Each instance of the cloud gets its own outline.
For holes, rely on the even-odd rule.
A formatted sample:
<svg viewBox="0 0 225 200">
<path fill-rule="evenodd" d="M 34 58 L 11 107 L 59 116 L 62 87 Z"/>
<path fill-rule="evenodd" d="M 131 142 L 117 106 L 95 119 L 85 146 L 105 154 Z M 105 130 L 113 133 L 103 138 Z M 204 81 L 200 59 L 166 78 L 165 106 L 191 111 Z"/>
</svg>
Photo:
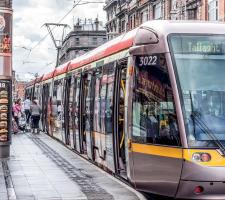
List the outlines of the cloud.
<svg viewBox="0 0 225 200">
<path fill-rule="evenodd" d="M 13 69 L 16 70 L 21 78 L 26 78 L 27 77 L 26 73 L 37 73 L 41 74 L 50 71 L 54 68 L 56 61 L 56 51 L 53 42 L 49 36 L 35 48 L 33 50 L 32 48 L 48 33 L 46 28 L 42 25 L 48 22 L 56 23 L 65 16 L 66 13 L 72 8 L 74 4 L 74 0 L 14 0 L 13 3 L 13 27 Z M 82 19 L 86 18 L 90 18 L 94 19 L 98 16 L 101 21 L 106 22 L 106 15 L 103 9 L 103 4 L 88 4 L 86 5 L 77 6 L 61 23 L 69 24 L 72 29 L 73 25 L 73 17 Z M 54 35 L 61 36 L 62 32 L 59 28 L 54 28 Z M 29 49 L 32 49 L 31 53 Z M 49 63 L 53 63 L 50 66 Z"/>
</svg>

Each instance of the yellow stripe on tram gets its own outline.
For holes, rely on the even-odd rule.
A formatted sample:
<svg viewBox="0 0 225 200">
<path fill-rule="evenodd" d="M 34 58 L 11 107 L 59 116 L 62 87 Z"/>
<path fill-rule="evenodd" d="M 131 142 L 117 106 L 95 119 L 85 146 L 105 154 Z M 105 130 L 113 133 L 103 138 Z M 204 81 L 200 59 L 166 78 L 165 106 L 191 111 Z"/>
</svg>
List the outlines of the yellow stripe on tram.
<svg viewBox="0 0 225 200">
<path fill-rule="evenodd" d="M 224 157 L 216 150 L 210 149 L 212 150 L 202 149 L 184 149 L 176 147 L 168 147 L 164 146 L 148 145 L 144 144 L 132 143 L 132 151 L 138 153 L 146 154 L 150 155 L 166 157 L 181 159 L 184 158 L 186 161 L 193 162 L 200 165 L 211 167 L 224 167 L 225 169 L 225 157 Z M 208 162 L 202 162 L 194 161 L 192 158 L 192 157 L 194 153 L 206 153 L 210 154 L 211 158 L 212 159 Z"/>
<path fill-rule="evenodd" d="M 140 144 L 136 143 L 132 143 L 132 150 L 133 152 L 146 154 L 158 156 L 168 157 L 182 159 L 182 150 L 181 148 L 171 147 L 160 146 L 152 145 Z"/>
</svg>

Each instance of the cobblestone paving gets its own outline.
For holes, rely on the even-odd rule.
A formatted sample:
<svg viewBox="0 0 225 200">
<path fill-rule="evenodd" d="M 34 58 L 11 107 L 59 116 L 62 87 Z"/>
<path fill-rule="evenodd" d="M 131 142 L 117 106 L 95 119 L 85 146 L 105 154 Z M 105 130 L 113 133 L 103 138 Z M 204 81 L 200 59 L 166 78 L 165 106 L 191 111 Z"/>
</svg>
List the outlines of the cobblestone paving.
<svg viewBox="0 0 225 200">
<path fill-rule="evenodd" d="M 11 149 L 11 154 L 10 159 L 0 160 L 0 200 L 87 200 L 132 200 L 145 199 L 141 194 L 136 192 L 126 185 L 115 179 L 110 177 L 107 173 L 90 163 L 48 136 L 44 134 L 34 135 L 29 133 L 23 134 L 13 135 Z"/>
<path fill-rule="evenodd" d="M 55 163 L 66 173 L 68 177 L 78 184 L 80 187 L 82 192 L 86 195 L 88 200 L 112 200 L 114 199 L 112 195 L 111 195 L 102 188 L 97 185 L 94 182 L 91 176 L 86 174 L 82 173 L 81 169 L 79 169 L 72 165 L 59 154 L 47 145 L 37 137 L 33 136 L 30 136 L 31 140 L 43 151 L 45 155 L 49 157 Z"/>
</svg>

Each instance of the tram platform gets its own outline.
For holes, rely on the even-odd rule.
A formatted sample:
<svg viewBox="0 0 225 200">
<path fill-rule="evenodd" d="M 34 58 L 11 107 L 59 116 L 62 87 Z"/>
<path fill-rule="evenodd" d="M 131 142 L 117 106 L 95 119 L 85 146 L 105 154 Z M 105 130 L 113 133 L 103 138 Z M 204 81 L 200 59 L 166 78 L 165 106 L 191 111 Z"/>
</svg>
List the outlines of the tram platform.
<svg viewBox="0 0 225 200">
<path fill-rule="evenodd" d="M 9 159 L 4 159 L 0 160 L 0 200 L 82 200 L 114 200 L 145 200 L 144 196 L 124 183 L 105 172 L 73 152 L 55 140 L 43 133 L 38 134 L 24 133 L 20 133 L 12 136 L 11 155 Z"/>
</svg>

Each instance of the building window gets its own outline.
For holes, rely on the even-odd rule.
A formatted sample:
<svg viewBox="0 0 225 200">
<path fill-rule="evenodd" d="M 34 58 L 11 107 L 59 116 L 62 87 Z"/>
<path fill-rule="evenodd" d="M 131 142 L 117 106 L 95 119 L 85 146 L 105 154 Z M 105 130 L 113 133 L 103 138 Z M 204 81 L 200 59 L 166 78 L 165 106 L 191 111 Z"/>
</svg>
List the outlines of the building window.
<svg viewBox="0 0 225 200">
<path fill-rule="evenodd" d="M 148 21 L 149 15 L 148 14 L 148 10 L 147 9 L 142 12 L 141 13 L 141 23 L 145 23 L 144 22 Z"/>
<path fill-rule="evenodd" d="M 197 18 L 197 8 L 193 8 L 195 9 L 189 9 L 187 10 L 188 20 L 196 20 Z"/>
<path fill-rule="evenodd" d="M 209 21 L 214 21 L 218 20 L 218 0 L 208 0 L 208 15 Z"/>
<path fill-rule="evenodd" d="M 176 10 L 177 8 L 177 0 L 171 0 L 171 10 Z"/>
<path fill-rule="evenodd" d="M 154 19 L 161 19 L 162 17 L 162 6 L 161 2 L 157 4 L 153 7 Z"/>
<path fill-rule="evenodd" d="M 133 27 L 132 26 L 133 24 L 133 20 L 131 15 L 130 20 L 130 31 Z"/>
<path fill-rule="evenodd" d="M 125 32 L 125 20 L 122 20 L 121 23 L 121 32 Z"/>
<path fill-rule="evenodd" d="M 75 45 L 79 45 L 80 43 L 79 38 L 75 38 Z"/>
<path fill-rule="evenodd" d="M 97 38 L 95 37 L 92 38 L 92 43 L 93 45 L 97 45 L 98 43 L 97 42 Z"/>
</svg>

